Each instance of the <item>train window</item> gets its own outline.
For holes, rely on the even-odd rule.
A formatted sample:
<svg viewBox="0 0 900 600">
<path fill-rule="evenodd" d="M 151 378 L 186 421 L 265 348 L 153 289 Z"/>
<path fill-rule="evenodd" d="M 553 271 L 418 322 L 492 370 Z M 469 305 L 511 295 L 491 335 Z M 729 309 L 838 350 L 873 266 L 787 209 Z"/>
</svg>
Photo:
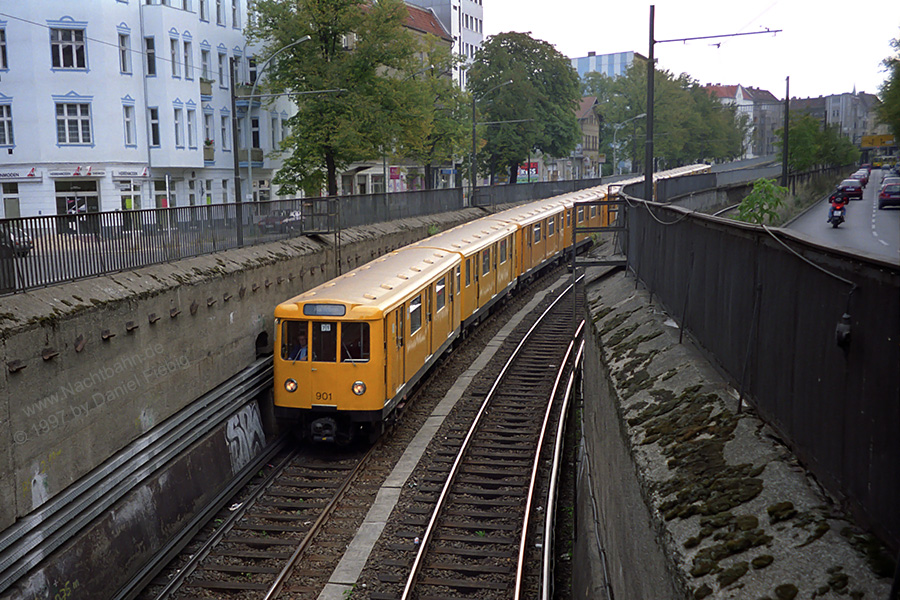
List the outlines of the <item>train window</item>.
<svg viewBox="0 0 900 600">
<path fill-rule="evenodd" d="M 341 324 L 341 362 L 368 362 L 370 355 L 370 345 L 369 324 L 358 322 L 345 322 Z"/>
<path fill-rule="evenodd" d="M 591 205 L 590 208 L 590 218 L 592 218 L 596 217 L 597 212 L 597 208 L 596 205 Z"/>
<path fill-rule="evenodd" d="M 539 242 L 541 238 L 541 227 L 540 223 L 533 225 L 533 238 L 535 243 Z"/>
<path fill-rule="evenodd" d="M 466 259 L 465 268 L 465 287 L 469 287 L 471 282 L 470 271 L 470 260 L 472 259 Z"/>
<path fill-rule="evenodd" d="M 417 332 L 422 327 L 422 296 L 420 294 L 411 301 L 409 307 L 409 313 L 410 333 L 411 335 Z"/>
<path fill-rule="evenodd" d="M 300 361 L 306 361 L 308 353 L 307 337 L 308 333 L 308 321 L 297 321 L 285 320 L 282 325 L 282 336 L 281 357 L 283 360 Z"/>
<path fill-rule="evenodd" d="M 461 290 L 461 268 L 458 264 L 456 270 L 456 294 L 459 294 Z"/>
<path fill-rule="evenodd" d="M 490 271 L 490 260 L 491 252 L 489 247 L 482 252 L 482 275 L 487 275 Z"/>
<path fill-rule="evenodd" d="M 435 298 L 436 312 L 444 308 L 446 301 L 446 279 L 447 278 L 443 277 L 439 280 L 438 280 L 435 286 Z"/>
<path fill-rule="evenodd" d="M 550 237 L 554 235 L 555 229 L 555 217 L 551 217 L 547 222 L 547 231 L 548 229 L 547 237 Z"/>
<path fill-rule="evenodd" d="M 499 246 L 500 260 L 500 264 L 504 264 L 507 260 L 507 240 L 503 238 L 500 242 Z"/>
<path fill-rule="evenodd" d="M 317 362 L 336 362 L 337 358 L 337 322 L 322 322 L 316 321 L 312 323 L 312 341 L 311 345 L 312 353 L 312 361 Z"/>
<path fill-rule="evenodd" d="M 577 222 L 580 223 L 584 221 L 584 207 L 579 205 L 577 215 Z"/>
<path fill-rule="evenodd" d="M 566 226 L 567 228 L 571 226 L 571 210 L 567 210 L 569 211 L 566 211 Z"/>
<path fill-rule="evenodd" d="M 346 312 L 346 308 L 344 305 L 324 304 L 305 304 L 303 310 L 305 316 L 344 316 Z"/>
</svg>

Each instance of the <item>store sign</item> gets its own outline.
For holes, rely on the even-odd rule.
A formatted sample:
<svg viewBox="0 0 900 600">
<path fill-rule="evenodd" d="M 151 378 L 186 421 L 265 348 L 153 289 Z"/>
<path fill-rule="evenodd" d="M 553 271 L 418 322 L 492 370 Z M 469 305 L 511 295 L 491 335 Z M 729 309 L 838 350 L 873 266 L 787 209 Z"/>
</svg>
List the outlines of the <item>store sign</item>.
<svg viewBox="0 0 900 600">
<path fill-rule="evenodd" d="M 51 177 L 78 177 L 93 178 L 104 177 L 106 173 L 104 170 L 94 170 L 91 165 L 87 166 L 78 166 L 73 169 L 61 170 L 52 170 L 47 173 Z"/>
<path fill-rule="evenodd" d="M 141 169 L 119 170 L 113 172 L 113 176 L 117 178 L 149 178 L 149 171 L 148 167 L 144 167 Z"/>
<path fill-rule="evenodd" d="M 530 162 L 528 163 L 523 163 L 518 166 L 517 181 L 522 183 L 529 182 L 535 182 L 539 180 L 538 173 L 538 162 Z"/>
<path fill-rule="evenodd" d="M 34 167 L 28 168 L 27 167 L 19 170 L 8 170 L 0 171 L 0 181 L 21 182 L 40 182 L 42 179 L 42 173 Z"/>
</svg>

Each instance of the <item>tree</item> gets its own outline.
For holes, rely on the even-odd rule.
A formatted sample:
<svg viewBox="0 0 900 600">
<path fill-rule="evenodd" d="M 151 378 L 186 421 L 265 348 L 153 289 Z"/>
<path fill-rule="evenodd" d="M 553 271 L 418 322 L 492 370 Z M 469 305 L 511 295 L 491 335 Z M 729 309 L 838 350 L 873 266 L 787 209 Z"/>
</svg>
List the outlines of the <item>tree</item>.
<svg viewBox="0 0 900 600">
<path fill-rule="evenodd" d="M 404 25 L 406 10 L 402 0 L 381 0 L 371 4 L 362 0 L 258 0 L 254 5 L 256 17 L 248 31 L 249 36 L 263 45 L 261 60 L 305 35 L 311 35 L 311 40 L 286 50 L 270 65 L 264 81 L 270 92 L 341 90 L 340 92 L 296 96 L 297 113 L 289 119 L 290 134 L 283 142 L 284 163 L 275 180 L 281 194 L 293 193 L 300 189 L 315 195 L 325 186 L 329 195 L 337 194 L 337 173 L 351 162 L 376 158 L 409 124 L 406 115 L 422 110 L 415 104 L 421 97 L 411 92 L 403 80 L 390 74 L 413 71 L 415 63 L 415 41 Z"/>
<path fill-rule="evenodd" d="M 900 37 L 891 40 L 891 46 L 896 50 L 896 54 L 883 60 L 888 74 L 887 78 L 882 84 L 880 90 L 880 97 L 881 103 L 878 107 L 878 114 L 882 122 L 888 125 L 896 140 L 900 140 Z"/>
<path fill-rule="evenodd" d="M 419 108 L 422 112 L 408 115 L 408 121 L 415 121 L 420 125 L 413 130 L 414 135 L 404 135 L 395 150 L 402 155 L 420 162 L 424 165 L 426 189 L 431 189 L 433 185 L 432 167 L 436 165 L 449 163 L 456 156 L 465 156 L 471 123 L 468 111 L 469 102 L 466 96 L 448 75 L 462 59 L 451 54 L 450 50 L 429 34 L 425 42 L 426 63 L 431 67 L 423 72 L 421 78 L 417 75 L 410 77 L 415 84 L 413 93 L 418 94 L 420 98 L 410 104 Z"/>
<path fill-rule="evenodd" d="M 487 141 L 480 155 L 483 164 L 492 173 L 497 169 L 508 170 L 510 183 L 516 183 L 518 167 L 535 149 L 551 156 L 566 156 L 573 151 L 580 137 L 575 111 L 580 94 L 579 80 L 569 60 L 547 42 L 534 39 L 524 33 L 509 32 L 489 37 L 476 54 L 468 73 L 468 89 L 479 101 L 482 114 L 478 121 L 494 123 L 481 132 Z"/>
<path fill-rule="evenodd" d="M 735 106 L 722 104 L 687 74 L 676 77 L 666 70 L 655 70 L 654 137 L 654 154 L 661 163 L 674 166 L 691 162 L 724 160 L 736 158 L 743 153 L 743 144 L 748 128 L 748 118 L 738 114 Z M 608 154 L 612 154 L 611 147 L 615 126 L 646 112 L 646 64 L 634 63 L 622 76 L 611 78 L 595 73 L 588 73 L 583 80 L 583 92 L 599 97 L 600 109 L 605 127 L 601 133 Z M 627 127 L 631 130 L 627 135 L 620 132 L 615 141 L 621 146 L 616 154 L 620 157 L 633 156 L 637 160 L 641 157 L 646 124 L 643 119 L 636 119 Z"/>
<path fill-rule="evenodd" d="M 802 114 L 791 113 L 789 123 L 789 148 L 788 165 L 792 171 L 806 171 L 818 165 L 823 166 L 840 166 L 855 163 L 859 158 L 859 150 L 852 144 L 850 140 L 841 134 L 838 126 L 830 126 L 822 127 L 818 120 L 806 113 Z M 782 148 L 781 135 L 782 130 L 778 130 L 779 140 L 775 145 Z"/>
<path fill-rule="evenodd" d="M 756 181 L 750 194 L 744 198 L 739 207 L 738 220 L 763 225 L 768 220 L 769 224 L 775 223 L 778 218 L 777 209 L 783 206 L 789 190 L 776 184 L 774 180 L 762 178 Z"/>
</svg>

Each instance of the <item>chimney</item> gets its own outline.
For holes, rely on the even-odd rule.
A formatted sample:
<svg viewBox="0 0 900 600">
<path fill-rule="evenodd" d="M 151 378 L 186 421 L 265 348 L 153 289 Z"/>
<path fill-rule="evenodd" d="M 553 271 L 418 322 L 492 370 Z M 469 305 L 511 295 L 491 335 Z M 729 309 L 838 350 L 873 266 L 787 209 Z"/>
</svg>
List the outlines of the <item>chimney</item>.
<svg viewBox="0 0 900 600">
<path fill-rule="evenodd" d="M 588 57 L 594 57 L 596 54 L 596 52 L 594 51 L 589 51 L 588 53 Z"/>
</svg>

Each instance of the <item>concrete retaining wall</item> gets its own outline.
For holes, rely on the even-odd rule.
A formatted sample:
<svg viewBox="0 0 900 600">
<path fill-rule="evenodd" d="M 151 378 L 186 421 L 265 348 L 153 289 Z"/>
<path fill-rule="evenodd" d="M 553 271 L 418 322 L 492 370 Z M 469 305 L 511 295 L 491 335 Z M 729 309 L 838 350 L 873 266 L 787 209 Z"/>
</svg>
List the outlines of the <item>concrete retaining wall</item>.
<svg viewBox="0 0 900 600">
<path fill-rule="evenodd" d="M 335 276 L 333 251 L 327 240 L 297 239 L 240 249 L 0 298 L 0 354 L 3 358 L 0 380 L 0 464 L 5 475 L 0 483 L 0 531 L 45 503 L 128 444 L 252 362 L 256 357 L 258 343 L 271 350 L 273 309 L 276 304 Z M 483 215 L 478 208 L 353 229 L 342 232 L 344 272 L 389 251 L 426 237 L 430 227 L 447 228 Z"/>
</svg>

